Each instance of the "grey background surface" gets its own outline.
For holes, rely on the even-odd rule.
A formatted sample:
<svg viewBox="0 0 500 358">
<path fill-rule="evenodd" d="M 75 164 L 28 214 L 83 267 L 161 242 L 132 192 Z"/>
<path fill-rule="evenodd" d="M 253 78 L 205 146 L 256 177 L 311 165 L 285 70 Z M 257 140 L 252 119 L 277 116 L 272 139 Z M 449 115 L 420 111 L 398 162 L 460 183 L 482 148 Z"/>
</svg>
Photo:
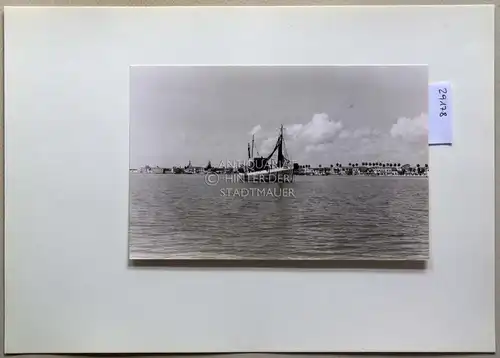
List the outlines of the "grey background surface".
<svg viewBox="0 0 500 358">
<path fill-rule="evenodd" d="M 82 0 L 75 1 L 66 0 L 0 0 L 0 4 L 4 6 L 15 5 L 35 5 L 40 6 L 45 5 L 52 6 L 56 5 L 63 6 L 156 6 L 183 5 L 212 5 L 216 6 L 233 5 L 311 5 L 407 5 L 480 4 L 500 4 L 500 0 L 490 1 L 442 1 L 423 0 L 419 1 L 411 0 L 406 1 L 388 0 L 367 0 L 363 1 L 331 0 L 254 0 L 250 1 L 238 0 L 187 0 L 183 1 L 167 0 Z M 305 357 L 360 356 L 356 354 L 268 354 L 219 354 L 209 355 L 213 357 L 225 357 L 229 358 L 244 357 Z M 2 171 L 0 195 L 2 204 L 4 199 L 3 172 L 4 168 L 3 159 L 3 108 L 3 54 L 2 52 L 0 69 L 1 87 L 0 114 L 0 129 L 2 133 L 0 137 L 0 146 L 2 153 L 0 159 Z M 499 290 L 499 268 L 497 264 L 496 271 L 497 282 L 496 287 L 496 323 L 500 322 L 500 315 L 498 294 Z M 495 83 L 497 88 L 499 79 L 497 62 L 500 54 L 498 48 L 495 51 L 495 73 Z M 500 210 L 498 189 L 496 192 L 496 207 L 497 223 Z M 1 25 L 2 36 L 0 37 L 1 49 L 3 53 L 3 6 L 2 8 Z M 0 328 L 1 355 L 3 356 L 3 336 L 4 324 Z M 3 321 L 4 307 L 4 296 L 2 291 L 0 309 Z M 0 265 L 3 280 L 3 252 L 4 244 L 0 245 L 2 265 Z M 495 25 L 495 37 L 500 38 L 499 27 Z M 496 178 L 498 173 L 498 164 L 500 156 L 496 154 Z M 500 249 L 497 244 L 496 253 L 497 262 L 500 257 Z M 500 111 L 500 105 L 496 105 L 495 119 Z M 496 103 L 500 102 L 500 94 L 496 90 Z M 459 354 L 466 357 L 476 357 L 480 355 Z M 500 130 L 496 127 L 496 140 L 500 135 Z M 2 205 L 0 217 L 4 219 L 4 210 Z M 381 354 L 369 354 L 382 357 L 390 356 Z M 0 239 L 3 244 L 3 229 L 0 235 Z M 428 354 L 427 356 L 438 356 L 438 354 Z M 172 358 L 180 355 L 167 355 Z M 498 352 L 494 355 L 500 357 L 500 353 Z M 400 356 L 410 356 L 401 353 Z M 38 355 L 26 355 L 35 357 Z M 497 11 L 496 20 L 499 16 Z M 52 323 L 46 322 L 47 326 Z M 166 355 L 155 355 L 161 357 Z M 2 281 L 2 290 L 4 286 Z M 139 357 L 142 355 L 133 355 Z"/>
</svg>

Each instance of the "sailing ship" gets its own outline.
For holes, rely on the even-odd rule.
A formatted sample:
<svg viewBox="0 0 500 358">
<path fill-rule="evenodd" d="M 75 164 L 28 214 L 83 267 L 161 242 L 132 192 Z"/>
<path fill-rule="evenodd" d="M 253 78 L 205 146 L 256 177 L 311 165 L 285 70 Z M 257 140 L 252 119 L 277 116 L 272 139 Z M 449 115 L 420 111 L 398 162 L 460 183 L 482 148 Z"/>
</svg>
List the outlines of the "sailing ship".
<svg viewBox="0 0 500 358">
<path fill-rule="evenodd" d="M 287 156 L 283 132 L 283 125 L 281 125 L 279 135 L 273 150 L 265 157 L 262 156 L 254 157 L 254 136 L 252 136 L 252 144 L 248 143 L 248 154 L 249 164 L 244 173 L 241 174 L 246 182 L 287 183 L 292 182 L 294 176 L 293 165 Z M 274 162 L 272 158 L 276 152 L 277 154 L 277 160 Z"/>
</svg>

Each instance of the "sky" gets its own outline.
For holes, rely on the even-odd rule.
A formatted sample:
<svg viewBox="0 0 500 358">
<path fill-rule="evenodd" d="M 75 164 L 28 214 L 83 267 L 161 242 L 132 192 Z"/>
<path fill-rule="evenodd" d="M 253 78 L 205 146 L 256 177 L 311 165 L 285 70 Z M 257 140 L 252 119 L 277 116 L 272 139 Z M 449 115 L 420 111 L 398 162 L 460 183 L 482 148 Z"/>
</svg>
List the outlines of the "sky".
<svg viewBox="0 0 500 358">
<path fill-rule="evenodd" d="M 287 155 L 292 161 L 313 166 L 341 163 L 372 161 L 418 164 L 428 163 L 427 126 L 427 101 L 428 75 L 427 66 L 166 66 L 133 66 L 130 70 L 130 168 L 139 168 L 146 165 L 163 167 L 186 166 L 190 160 L 194 166 L 205 166 L 210 160 L 213 166 L 247 160 L 247 146 L 254 133 L 257 152 L 265 157 L 272 149 L 277 139 L 280 124 L 284 126 Z"/>
</svg>

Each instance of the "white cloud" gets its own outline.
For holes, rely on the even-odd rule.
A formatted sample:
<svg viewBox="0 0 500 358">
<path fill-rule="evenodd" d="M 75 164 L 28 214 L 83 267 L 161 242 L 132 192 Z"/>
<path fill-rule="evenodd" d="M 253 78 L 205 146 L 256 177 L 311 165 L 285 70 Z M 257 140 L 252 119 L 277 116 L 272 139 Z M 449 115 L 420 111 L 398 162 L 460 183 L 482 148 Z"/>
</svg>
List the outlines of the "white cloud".
<svg viewBox="0 0 500 358">
<path fill-rule="evenodd" d="M 300 132 L 303 126 L 302 124 L 292 124 L 294 125 L 290 125 L 285 128 L 285 134 L 287 137 L 296 138 Z"/>
<path fill-rule="evenodd" d="M 353 134 L 355 138 L 360 138 L 374 135 L 374 131 L 372 129 L 368 128 L 362 128 L 360 129 L 356 129 Z"/>
<path fill-rule="evenodd" d="M 250 135 L 254 135 L 258 133 L 262 128 L 261 125 L 256 125 L 249 133 Z"/>
<path fill-rule="evenodd" d="M 315 114 L 310 122 L 301 127 L 297 135 L 297 138 L 310 144 L 324 144 L 333 142 L 337 135 L 341 130 L 343 126 L 341 122 L 334 121 L 329 118 L 327 114 L 322 113 L 320 114 Z"/>
<path fill-rule="evenodd" d="M 393 125 L 390 131 L 390 135 L 394 138 L 399 138 L 410 141 L 418 140 L 428 135 L 428 118 L 427 114 L 422 114 L 412 119 L 403 117 L 398 118 L 397 122 Z"/>
<path fill-rule="evenodd" d="M 365 128 L 361 128 L 353 130 L 348 130 L 346 129 L 341 131 L 339 135 L 339 138 L 343 139 L 352 138 L 360 138 L 372 136 L 377 136 L 381 134 L 380 131 L 374 130 L 370 128 L 366 127 Z"/>
<path fill-rule="evenodd" d="M 427 115 L 423 114 L 412 119 L 406 118 L 399 118 L 391 128 L 383 132 L 369 127 L 353 128 L 344 128 L 343 122 L 332 120 L 325 112 L 314 115 L 307 124 L 285 124 L 285 131 L 286 149 L 292 160 L 312 164 L 330 164 L 338 162 L 385 161 L 410 163 L 417 162 L 426 162 L 427 144 Z M 262 128 L 259 133 L 258 147 L 260 155 L 267 156 L 274 148 L 278 134 L 277 127 L 269 131 Z"/>
<path fill-rule="evenodd" d="M 323 144 L 311 145 L 307 145 L 305 149 L 306 152 L 324 152 L 329 148 L 330 144 L 326 144 L 322 143 Z"/>
<path fill-rule="evenodd" d="M 287 146 L 297 149 L 296 152 L 304 151 L 319 151 L 325 148 L 325 144 L 332 143 L 338 136 L 343 127 L 341 122 L 330 119 L 328 115 L 324 113 L 319 113 L 314 115 L 308 123 L 304 124 L 298 124 L 286 125 L 285 130 L 285 138 L 287 142 Z M 270 136 L 261 143 L 260 148 L 260 152 L 263 156 L 270 152 L 273 148 L 277 138 L 277 132 L 274 136 Z"/>
<path fill-rule="evenodd" d="M 342 130 L 339 135 L 339 138 L 343 139 L 346 138 L 351 138 L 352 136 L 352 132 L 348 130 Z"/>
</svg>

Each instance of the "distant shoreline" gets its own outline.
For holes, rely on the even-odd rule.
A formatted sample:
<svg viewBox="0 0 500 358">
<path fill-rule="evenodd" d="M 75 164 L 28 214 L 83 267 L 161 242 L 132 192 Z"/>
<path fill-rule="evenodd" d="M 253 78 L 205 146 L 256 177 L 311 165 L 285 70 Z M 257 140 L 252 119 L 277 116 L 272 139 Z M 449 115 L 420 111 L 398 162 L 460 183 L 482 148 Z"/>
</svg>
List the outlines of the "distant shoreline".
<svg viewBox="0 0 500 358">
<path fill-rule="evenodd" d="M 346 166 L 340 163 L 334 165 L 313 167 L 306 165 L 293 164 L 293 173 L 298 176 L 327 176 L 331 175 L 336 176 L 398 176 L 409 176 L 413 177 L 418 176 L 428 176 L 429 167 L 428 164 L 415 164 L 415 165 L 395 163 L 373 162 L 362 162 L 360 163 L 350 163 Z M 141 173 L 164 174 L 189 175 L 211 175 L 234 174 L 252 172 L 252 166 L 236 165 L 213 167 L 209 161 L 206 167 L 193 166 L 190 161 L 188 166 L 167 168 L 147 165 L 139 168 L 129 168 L 129 172 Z M 279 167 L 270 165 L 264 167 L 269 169 Z M 291 165 L 287 165 L 287 169 L 292 169 Z"/>
<path fill-rule="evenodd" d="M 389 178 L 393 177 L 402 178 L 414 178 L 428 179 L 428 174 L 354 174 L 350 175 L 344 174 L 313 175 L 295 174 L 293 176 L 302 177 L 325 177 L 348 178 L 354 177 L 375 178 L 385 177 Z M 179 176 L 198 177 L 205 176 L 211 173 L 195 173 L 191 174 L 183 173 L 158 173 L 136 172 L 130 171 L 129 174 L 133 175 L 156 176 Z M 238 175 L 238 173 L 226 174 L 222 173 L 216 175 L 224 175 L 228 176 L 233 175 Z"/>
</svg>

